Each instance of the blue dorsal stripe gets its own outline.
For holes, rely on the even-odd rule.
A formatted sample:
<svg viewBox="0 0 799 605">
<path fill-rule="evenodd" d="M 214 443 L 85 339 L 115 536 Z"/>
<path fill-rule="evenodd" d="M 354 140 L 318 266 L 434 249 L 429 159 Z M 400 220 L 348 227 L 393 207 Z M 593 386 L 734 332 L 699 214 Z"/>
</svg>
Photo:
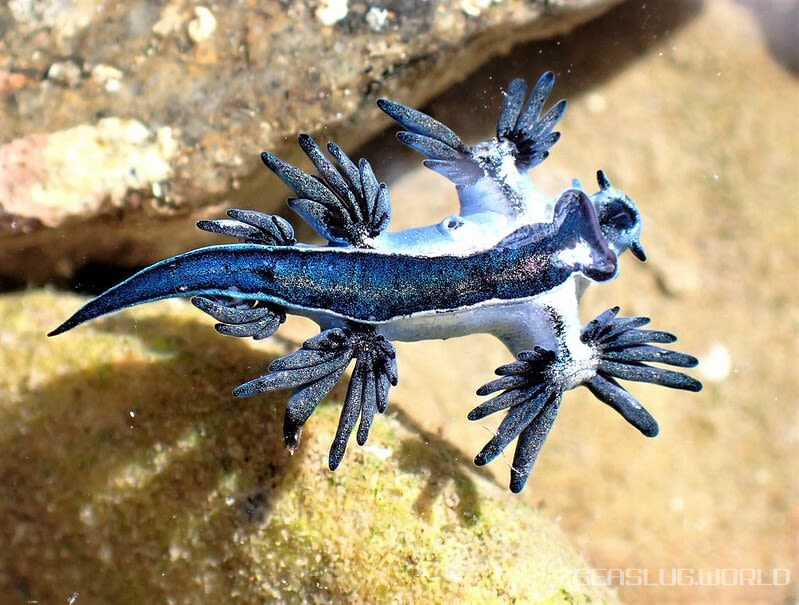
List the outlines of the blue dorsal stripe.
<svg viewBox="0 0 799 605">
<path fill-rule="evenodd" d="M 300 312 L 318 311 L 361 322 L 380 323 L 420 313 L 445 311 L 476 305 L 492 299 L 512 300 L 536 296 L 561 284 L 574 272 L 592 270 L 610 277 L 615 269 L 615 257 L 603 242 L 590 201 L 584 194 L 573 190 L 563 195 L 556 209 L 556 222 L 527 227 L 508 237 L 496 247 L 467 256 L 417 256 L 374 251 L 240 244 L 206 247 L 165 260 L 145 269 L 88 303 L 51 334 L 58 334 L 90 319 L 130 306 L 165 298 L 216 295 L 263 300 Z M 580 240 L 587 242 L 598 260 L 596 265 L 588 268 L 560 262 L 556 255 Z"/>
</svg>

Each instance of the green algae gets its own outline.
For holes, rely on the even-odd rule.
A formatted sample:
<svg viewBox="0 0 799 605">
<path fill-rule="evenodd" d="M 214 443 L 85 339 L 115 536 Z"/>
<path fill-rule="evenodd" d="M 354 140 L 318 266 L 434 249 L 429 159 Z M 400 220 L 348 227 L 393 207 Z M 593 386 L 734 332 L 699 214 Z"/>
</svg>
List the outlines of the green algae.
<svg viewBox="0 0 799 605">
<path fill-rule="evenodd" d="M 79 603 L 442 602 L 520 602 L 565 603 L 616 602 L 612 594 L 584 583 L 585 563 L 569 548 L 559 530 L 520 500 L 475 471 L 452 446 L 426 433 L 397 411 L 377 419 L 366 447 L 350 446 L 341 469 L 331 474 L 325 462 L 338 417 L 339 406 L 326 403 L 311 417 L 297 452 L 291 457 L 282 446 L 283 394 L 235 401 L 230 388 L 266 368 L 270 347 L 217 335 L 189 304 L 165 302 L 122 313 L 50 340 L 43 334 L 81 303 L 76 297 L 40 291 L 0 296 L 0 311 L 8 319 L 3 332 L 0 419 L 0 540 L 11 548 L 0 581 L 0 602 L 61 602 L 75 592 Z"/>
</svg>

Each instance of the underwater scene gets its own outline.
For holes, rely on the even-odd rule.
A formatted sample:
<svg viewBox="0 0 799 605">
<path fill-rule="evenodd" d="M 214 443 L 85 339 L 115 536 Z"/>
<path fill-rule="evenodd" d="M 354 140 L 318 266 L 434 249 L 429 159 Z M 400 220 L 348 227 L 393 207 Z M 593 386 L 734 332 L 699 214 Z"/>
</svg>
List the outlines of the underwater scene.
<svg viewBox="0 0 799 605">
<path fill-rule="evenodd" d="M 130 3 L 13 0 L 0 8 L 0 546 L 0 603 L 795 603 L 799 597 L 799 75 L 799 3 L 795 0 L 577 0 L 523 2 L 514 0 L 304 0 L 207 3 L 141 0 Z"/>
</svg>

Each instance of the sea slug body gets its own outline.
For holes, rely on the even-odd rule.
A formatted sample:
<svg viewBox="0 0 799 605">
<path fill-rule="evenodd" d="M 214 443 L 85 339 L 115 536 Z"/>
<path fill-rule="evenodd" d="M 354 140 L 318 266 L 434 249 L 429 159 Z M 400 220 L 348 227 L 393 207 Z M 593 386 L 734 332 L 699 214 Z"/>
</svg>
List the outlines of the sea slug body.
<svg viewBox="0 0 799 605">
<path fill-rule="evenodd" d="M 547 71 L 529 91 L 525 81 L 517 78 L 507 87 L 494 138 L 469 147 L 450 128 L 421 112 L 386 98 L 377 101 L 380 108 L 403 127 L 397 138 L 425 156 L 424 164 L 456 185 L 461 211 L 435 224 L 396 232 L 388 231 L 391 209 L 388 186 L 379 182 L 367 160 L 352 161 L 340 147 L 329 142 L 326 154 L 309 135 L 299 135 L 299 144 L 319 174 L 315 177 L 265 151 L 261 161 L 296 193 L 288 205 L 329 243 L 325 247 L 297 244 L 291 225 L 282 218 L 248 210 L 229 210 L 227 219 L 199 221 L 200 229 L 237 238 L 238 243 L 196 249 L 151 265 L 87 303 L 49 335 L 60 334 L 84 322 L 130 306 L 172 297 L 191 297 L 196 307 L 215 318 L 220 334 L 263 339 L 277 331 L 288 313 L 313 319 L 322 330 L 297 351 L 274 361 L 265 375 L 238 386 L 233 395 L 242 398 L 280 389 L 291 389 L 284 422 L 284 439 L 290 451 L 298 447 L 303 425 L 354 361 L 338 429 L 328 455 L 330 469 L 339 467 L 353 431 L 360 446 L 366 442 L 374 416 L 387 410 L 389 389 L 399 381 L 393 341 L 416 341 L 488 333 L 503 341 L 516 359 L 496 370 L 498 377 L 478 389 L 479 396 L 495 394 L 468 413 L 471 421 L 505 411 L 498 430 L 474 460 L 479 466 L 492 461 L 516 438 L 510 485 L 512 492 L 522 491 L 559 409 L 565 391 L 583 385 L 646 436 L 656 436 L 658 423 L 617 380 L 647 382 L 697 392 L 703 385 L 683 372 L 649 364 L 688 368 L 696 366 L 697 358 L 659 346 L 677 340 L 668 332 L 643 329 L 649 318 L 619 316 L 616 307 L 582 325 L 578 305 L 585 288 L 617 277 L 617 257 L 628 250 L 641 261 L 647 260 L 641 241 L 641 216 L 634 201 L 611 183 L 603 171 L 597 171 L 598 191 L 589 194 L 577 181 L 554 200 L 538 191 L 526 173 L 546 159 L 561 133 L 554 131 L 567 106 L 564 100 L 543 111 L 556 78 Z"/>
</svg>

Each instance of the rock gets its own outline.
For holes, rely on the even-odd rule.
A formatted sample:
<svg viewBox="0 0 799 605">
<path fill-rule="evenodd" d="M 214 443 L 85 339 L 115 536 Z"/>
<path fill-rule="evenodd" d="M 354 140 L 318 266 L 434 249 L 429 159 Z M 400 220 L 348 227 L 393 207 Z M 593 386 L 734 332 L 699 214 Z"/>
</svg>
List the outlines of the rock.
<svg viewBox="0 0 799 605">
<path fill-rule="evenodd" d="M 246 207 L 274 208 L 286 194 L 259 164 L 258 153 L 266 148 L 290 159 L 298 154 L 293 139 L 298 131 L 324 132 L 350 149 L 388 124 L 373 103 L 378 96 L 392 96 L 417 106 L 518 41 L 554 35 L 598 14 L 621 0 L 562 0 L 557 2 L 434 0 L 427 2 L 299 1 L 273 3 L 254 11 L 248 1 L 228 0 L 201 7 L 187 1 L 123 3 L 99 2 L 46 3 L 12 2 L 0 9 L 0 157 L 0 276 L 31 282 L 73 273 L 75 266 L 95 261 L 142 265 L 175 250 L 178 243 L 203 241 L 188 227 L 175 229 L 173 214 L 187 215 L 230 200 Z M 128 129 L 108 129 L 106 121 L 137 126 L 150 149 L 145 163 L 140 162 L 142 140 L 129 156 Z M 80 152 L 86 139 L 97 141 L 99 129 L 106 145 L 85 156 Z M 141 230 L 141 220 L 158 217 Z M 164 134 L 169 134 L 169 146 L 160 145 Z"/>
<path fill-rule="evenodd" d="M 351 446 L 340 469 L 332 474 L 326 467 L 327 451 L 337 423 L 339 406 L 325 405 L 309 420 L 299 450 L 291 457 L 281 443 L 284 394 L 234 402 L 229 389 L 264 368 L 268 360 L 263 345 L 220 336 L 184 301 L 170 301 L 121 313 L 58 338 L 46 339 L 43 330 L 55 325 L 81 302 L 77 297 L 34 291 L 0 298 L 0 313 L 4 318 L 1 385 L 6 395 L 0 404 L 0 541 L 7 546 L 0 571 L 0 602 L 172 603 L 347 602 L 479 602 L 616 603 L 613 593 L 587 583 L 590 569 L 569 547 L 558 529 L 533 509 L 479 473 L 448 444 L 421 430 L 396 410 L 376 420 L 366 447 Z"/>
</svg>

